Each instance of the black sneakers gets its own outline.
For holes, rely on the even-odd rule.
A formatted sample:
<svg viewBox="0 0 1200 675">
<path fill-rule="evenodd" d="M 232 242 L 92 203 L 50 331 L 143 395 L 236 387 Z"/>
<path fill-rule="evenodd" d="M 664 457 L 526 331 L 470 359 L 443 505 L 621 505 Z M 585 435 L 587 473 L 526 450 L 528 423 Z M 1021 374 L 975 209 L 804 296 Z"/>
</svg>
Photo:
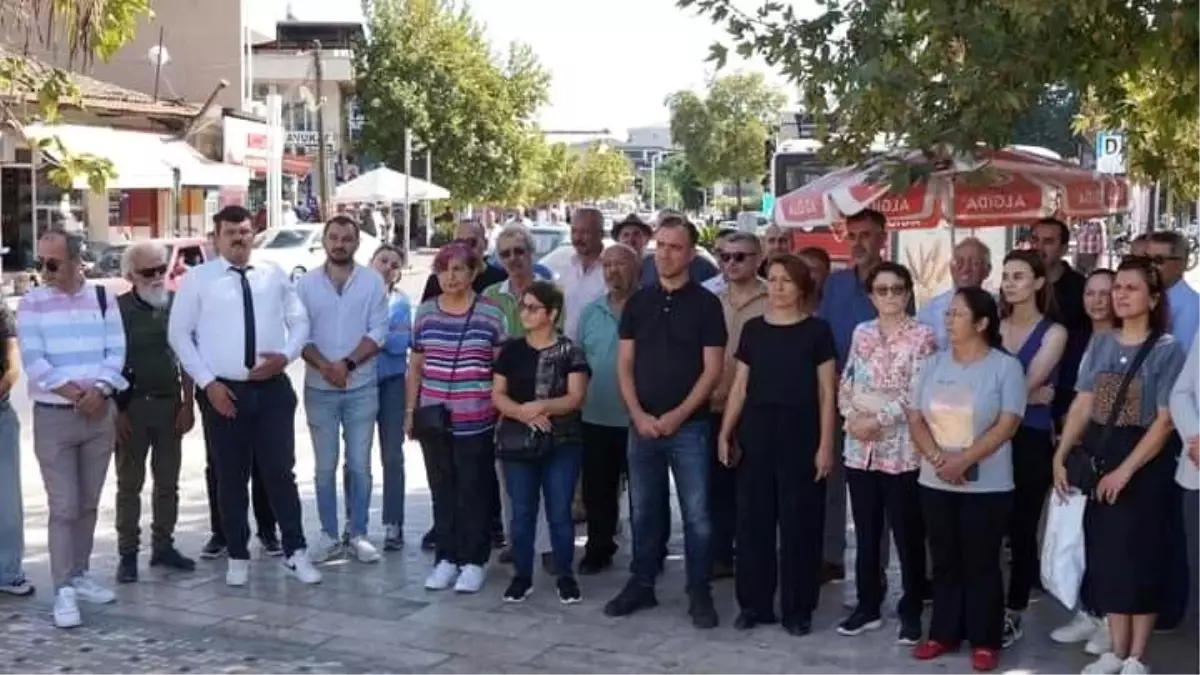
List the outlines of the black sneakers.
<svg viewBox="0 0 1200 675">
<path fill-rule="evenodd" d="M 1018 612 L 1006 611 L 1003 627 L 1002 638 L 1002 647 L 1006 649 L 1011 647 L 1012 645 L 1023 637 L 1022 615 Z"/>
<path fill-rule="evenodd" d="M 897 638 L 897 643 L 901 645 L 912 646 L 918 644 L 921 640 L 923 633 L 922 624 L 920 618 L 912 619 L 901 618 L 901 624 Z"/>
<path fill-rule="evenodd" d="M 136 553 L 126 553 L 120 555 L 119 563 L 116 574 L 116 581 L 119 583 L 133 583 L 138 581 L 138 574 L 137 557 Z"/>
<path fill-rule="evenodd" d="M 719 618 L 714 606 L 710 590 L 705 589 L 689 591 L 689 614 L 692 618 L 693 626 L 698 629 L 706 630 L 715 628 L 719 622 Z"/>
<path fill-rule="evenodd" d="M 598 555 L 585 554 L 578 567 L 578 574 L 588 576 L 597 575 L 612 566 L 613 562 L 611 557 L 606 557 Z"/>
<path fill-rule="evenodd" d="M 212 536 L 201 550 L 200 557 L 208 560 L 217 559 L 223 557 L 227 554 L 227 549 L 224 541 Z"/>
<path fill-rule="evenodd" d="M 503 601 L 507 603 L 519 603 L 524 601 L 528 596 L 532 590 L 532 581 L 524 577 L 514 577 L 510 584 L 503 594 Z"/>
<path fill-rule="evenodd" d="M 840 634 L 846 636 L 856 636 L 867 631 L 879 629 L 882 625 L 882 619 L 879 613 L 870 613 L 856 609 L 849 617 L 839 624 L 836 630 Z"/>
<path fill-rule="evenodd" d="M 605 615 L 612 617 L 626 616 L 641 610 L 657 606 L 657 600 L 653 587 L 643 586 L 631 580 L 622 590 L 619 594 L 605 605 L 604 610 Z"/>
<path fill-rule="evenodd" d="M 580 588 L 575 578 L 567 576 L 563 576 L 558 578 L 556 583 L 560 602 L 565 605 L 576 604 L 582 602 L 582 596 Z"/>
<path fill-rule="evenodd" d="M 177 549 L 173 547 L 165 547 L 154 552 L 151 557 L 149 563 L 151 567 L 162 566 L 177 570 L 190 572 L 195 570 L 196 564 L 194 560 L 182 555 Z"/>
</svg>

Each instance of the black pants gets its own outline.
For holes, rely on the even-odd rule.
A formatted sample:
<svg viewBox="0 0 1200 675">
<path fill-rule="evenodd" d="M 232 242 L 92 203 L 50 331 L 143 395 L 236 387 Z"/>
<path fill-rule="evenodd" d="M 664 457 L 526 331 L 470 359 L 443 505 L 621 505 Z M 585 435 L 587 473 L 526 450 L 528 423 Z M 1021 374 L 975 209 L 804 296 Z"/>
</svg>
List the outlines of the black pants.
<svg viewBox="0 0 1200 675">
<path fill-rule="evenodd" d="M 251 504 L 257 530 L 257 534 L 260 538 L 269 539 L 276 537 L 276 522 L 270 506 L 259 469 L 256 462 L 252 462 L 250 484 Z M 207 462 L 205 470 L 206 489 L 210 513 L 210 526 L 212 538 L 223 545 L 226 541 L 224 530 L 221 523 L 218 478 L 212 444 L 209 439 L 209 434 L 205 424 L 205 439 Z"/>
<path fill-rule="evenodd" d="M 1190 588 L 1190 572 L 1187 548 L 1190 540 L 1185 530 L 1184 519 L 1184 489 L 1172 480 L 1165 498 L 1168 502 L 1166 510 L 1168 539 L 1168 549 L 1166 561 L 1164 594 L 1156 621 L 1156 629 L 1167 630 L 1175 628 L 1182 622 L 1187 612 L 1190 599 L 1196 590 Z M 1163 453 L 1171 452 L 1178 453 L 1181 445 L 1178 435 L 1173 433 L 1172 440 L 1164 445 Z M 1169 466 L 1170 473 L 1173 477 L 1178 460 L 1174 460 L 1168 455 L 1163 458 Z M 1185 458 L 1180 461 L 1191 461 Z"/>
<path fill-rule="evenodd" d="M 825 481 L 815 482 L 814 452 L 817 439 L 791 439 L 791 430 L 785 421 L 746 411 L 740 436 L 743 452 L 737 471 L 737 507 L 735 588 L 739 607 L 761 621 L 774 617 L 774 596 L 777 584 L 780 588 L 780 608 L 784 622 L 811 618 L 819 600 L 826 491 Z"/>
<path fill-rule="evenodd" d="M 1001 543 L 1008 526 L 1012 503 L 1012 493 L 964 493 L 920 487 L 922 507 L 933 563 L 933 605 L 928 638 L 953 647 L 965 638 L 974 647 L 1001 649 L 1003 623 L 1003 582 L 1000 564 Z"/>
<path fill-rule="evenodd" d="M 619 503 L 621 475 L 627 471 L 626 449 L 629 431 L 627 427 L 615 427 L 583 423 L 582 493 L 587 519 L 587 540 L 585 556 L 598 559 L 611 559 L 618 549 L 615 539 L 620 514 Z"/>
<path fill-rule="evenodd" d="M 711 549 L 711 559 L 714 564 L 732 565 L 735 555 L 735 538 L 737 519 L 737 476 L 736 469 L 727 468 L 718 461 L 717 447 L 722 418 L 721 413 L 713 413 L 709 437 L 711 464 L 709 476 L 709 511 L 712 530 Z"/>
<path fill-rule="evenodd" d="M 457 565 L 485 565 L 490 556 L 498 488 L 492 435 L 490 431 L 476 435 L 425 439 L 421 443 L 433 505 L 436 561 L 448 561 Z"/>
<path fill-rule="evenodd" d="M 901 566 L 903 594 L 897 610 L 903 620 L 917 620 L 921 616 L 924 599 L 927 595 L 925 531 L 921 510 L 917 471 L 892 474 L 846 467 L 845 472 L 849 491 L 856 538 L 856 587 L 859 610 L 872 614 L 880 614 L 885 592 L 881 568 L 884 547 L 888 546 L 887 526 L 890 522 Z"/>
<path fill-rule="evenodd" d="M 303 532 L 301 509 L 293 470 L 295 461 L 294 416 L 298 400 L 288 378 L 282 375 L 263 382 L 224 382 L 236 399 L 237 416 L 228 419 L 215 411 L 207 396 L 202 393 L 198 399 L 215 469 L 221 528 L 231 559 L 248 559 L 249 528 L 247 518 L 249 504 L 248 487 L 253 470 L 257 466 L 270 511 L 278 519 L 284 553 L 290 556 L 294 551 L 307 548 Z M 259 520 L 260 534 L 264 528 Z"/>
<path fill-rule="evenodd" d="M 1021 425 L 1012 440 L 1013 474 L 1014 485 L 1012 510 L 1008 533 L 1012 556 L 1006 606 L 1010 610 L 1023 611 L 1027 608 L 1031 590 L 1040 578 L 1038 530 L 1047 497 L 1053 482 L 1052 463 L 1054 449 L 1050 432 Z"/>
</svg>

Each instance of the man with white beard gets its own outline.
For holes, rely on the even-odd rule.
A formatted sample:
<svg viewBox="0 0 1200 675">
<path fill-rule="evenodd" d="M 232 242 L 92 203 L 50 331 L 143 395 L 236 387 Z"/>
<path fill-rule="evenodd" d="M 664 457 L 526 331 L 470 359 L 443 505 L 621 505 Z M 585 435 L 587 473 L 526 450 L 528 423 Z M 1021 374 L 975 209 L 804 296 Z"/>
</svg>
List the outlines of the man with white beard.
<svg viewBox="0 0 1200 675">
<path fill-rule="evenodd" d="M 117 298 L 128 344 L 123 374 L 131 386 L 118 397 L 116 468 L 117 480 L 116 525 L 120 558 L 117 574 L 117 582 L 130 583 L 138 580 L 137 553 L 140 541 L 141 492 L 145 481 L 147 458 L 152 451 L 153 490 L 150 565 L 185 571 L 194 571 L 195 561 L 180 554 L 175 547 L 173 537 L 178 515 L 178 484 L 181 467 L 181 438 L 194 424 L 193 406 L 195 389 L 189 377 L 181 369 L 167 341 L 168 314 L 173 296 L 166 288 L 167 252 L 161 245 L 151 242 L 140 242 L 127 247 L 122 258 L 122 273 L 133 288 Z"/>
</svg>

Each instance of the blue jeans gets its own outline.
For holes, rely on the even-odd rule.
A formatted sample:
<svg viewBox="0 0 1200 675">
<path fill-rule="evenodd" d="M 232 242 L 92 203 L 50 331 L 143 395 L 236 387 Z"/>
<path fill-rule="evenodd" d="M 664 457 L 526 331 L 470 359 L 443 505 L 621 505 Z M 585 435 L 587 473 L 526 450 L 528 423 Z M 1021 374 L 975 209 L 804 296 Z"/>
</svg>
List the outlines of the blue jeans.
<svg viewBox="0 0 1200 675">
<path fill-rule="evenodd" d="M 379 403 L 377 421 L 383 479 L 383 499 L 382 522 L 386 525 L 397 525 L 402 531 L 405 518 L 405 469 L 404 460 L 406 387 L 404 374 L 398 374 L 379 381 L 378 394 Z"/>
<path fill-rule="evenodd" d="M 24 529 L 20 466 L 20 425 L 18 417 L 9 402 L 0 402 L 0 586 L 9 585 L 24 578 L 22 563 L 24 548 Z"/>
<path fill-rule="evenodd" d="M 531 579 L 533 574 L 535 545 L 540 496 L 544 495 L 546 503 L 545 514 L 548 525 L 556 574 L 560 577 L 573 577 L 572 565 L 574 548 L 574 527 L 571 510 L 576 485 L 579 477 L 582 459 L 582 446 L 579 442 L 561 444 L 556 442 L 548 454 L 536 461 L 502 461 L 504 476 L 510 501 L 511 518 L 510 531 L 515 576 Z"/>
<path fill-rule="evenodd" d="M 339 538 L 336 476 L 340 450 L 339 430 L 344 438 L 346 449 L 345 471 L 350 479 L 346 499 L 350 514 L 347 530 L 351 536 L 366 536 L 372 487 L 370 456 L 375 421 L 379 406 L 378 388 L 374 386 L 362 386 L 348 391 L 305 388 L 305 407 L 316 460 L 315 487 L 318 511 L 322 532 L 334 539 Z"/>
<path fill-rule="evenodd" d="M 628 458 L 633 554 L 632 570 L 634 582 L 647 587 L 653 586 L 662 566 L 661 552 L 663 534 L 670 525 L 670 509 L 663 510 L 661 495 L 669 486 L 668 469 L 674 478 L 684 525 L 687 590 L 708 590 L 710 578 L 711 542 L 712 530 L 708 507 L 708 488 L 710 461 L 707 438 L 709 433 L 708 421 L 688 421 L 675 434 L 666 438 L 645 439 L 638 436 L 635 428 L 630 428 L 627 454 Z"/>
</svg>

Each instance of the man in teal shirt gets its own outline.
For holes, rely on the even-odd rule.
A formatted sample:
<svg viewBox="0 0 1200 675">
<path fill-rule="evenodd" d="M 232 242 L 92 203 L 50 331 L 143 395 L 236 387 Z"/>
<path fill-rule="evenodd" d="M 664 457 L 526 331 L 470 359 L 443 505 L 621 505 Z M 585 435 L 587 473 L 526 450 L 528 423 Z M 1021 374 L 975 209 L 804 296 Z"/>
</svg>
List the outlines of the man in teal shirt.
<svg viewBox="0 0 1200 675">
<path fill-rule="evenodd" d="M 579 322 L 579 341 L 592 372 L 582 413 L 584 444 L 584 453 L 582 470 L 583 498 L 587 515 L 587 546 L 579 567 L 580 575 L 596 575 L 610 566 L 617 549 L 615 538 L 619 514 L 619 490 L 621 473 L 625 470 L 629 420 L 619 389 L 617 371 L 619 318 L 628 298 L 638 287 L 640 264 L 638 252 L 623 244 L 615 244 L 606 249 L 600 256 L 607 293 L 583 308 Z"/>
</svg>

